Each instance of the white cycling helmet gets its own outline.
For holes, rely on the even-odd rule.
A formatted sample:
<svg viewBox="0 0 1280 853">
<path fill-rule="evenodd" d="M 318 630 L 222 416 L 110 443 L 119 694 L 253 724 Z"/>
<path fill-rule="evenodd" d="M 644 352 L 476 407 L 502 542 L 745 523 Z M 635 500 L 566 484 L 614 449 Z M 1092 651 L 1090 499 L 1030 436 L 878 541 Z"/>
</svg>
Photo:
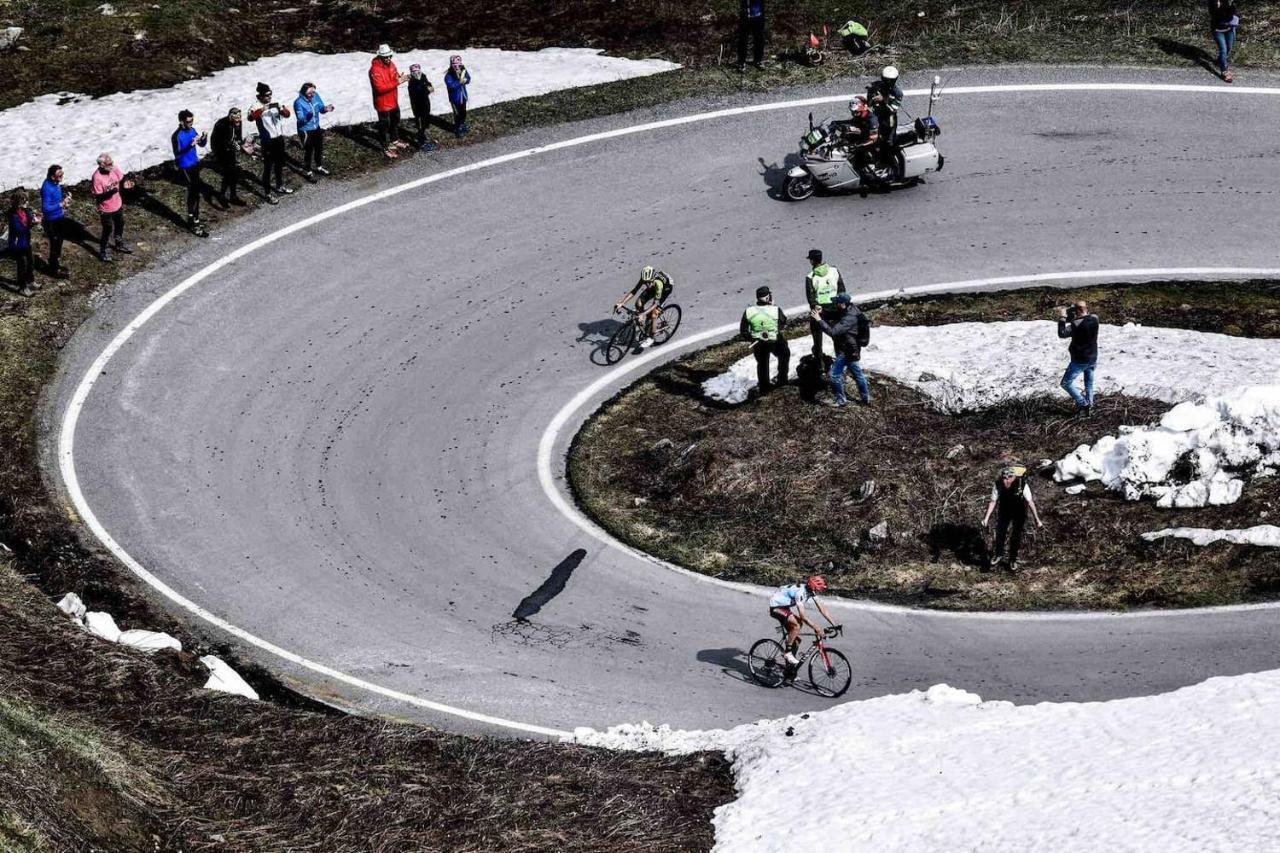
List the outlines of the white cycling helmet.
<svg viewBox="0 0 1280 853">
<path fill-rule="evenodd" d="M 641 271 L 641 281 L 646 282 L 654 281 L 655 276 L 655 268 L 646 264 Z"/>
<path fill-rule="evenodd" d="M 893 65 L 883 67 L 881 74 L 882 79 L 889 82 L 896 81 L 899 77 L 899 70 Z"/>
</svg>

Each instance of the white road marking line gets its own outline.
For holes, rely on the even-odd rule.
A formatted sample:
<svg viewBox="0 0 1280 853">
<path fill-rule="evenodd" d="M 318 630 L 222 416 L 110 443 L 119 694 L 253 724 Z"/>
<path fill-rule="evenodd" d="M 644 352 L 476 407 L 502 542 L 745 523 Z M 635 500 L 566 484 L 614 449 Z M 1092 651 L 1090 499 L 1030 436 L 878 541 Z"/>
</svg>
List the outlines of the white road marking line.
<svg viewBox="0 0 1280 853">
<path fill-rule="evenodd" d="M 609 130 L 505 154 L 419 178 L 352 201 L 304 219 L 248 243 L 189 276 L 151 303 L 113 338 L 81 378 L 63 415 L 58 441 L 59 471 L 73 504 L 93 535 L 140 579 L 175 604 L 254 647 L 339 682 L 421 708 L 482 723 L 550 737 L 568 737 L 565 731 L 496 717 L 440 703 L 377 685 L 298 655 L 235 626 L 177 592 L 146 569 L 113 538 L 88 504 L 76 473 L 74 457 L 76 426 L 89 394 L 109 362 L 139 329 L 170 303 L 217 272 L 261 248 L 317 224 L 365 206 L 443 180 L 541 154 L 651 131 L 742 115 L 847 101 L 852 93 L 736 107 Z M 945 95 L 1032 92 L 1085 92 L 1110 91 L 1280 95 L 1280 88 L 1141 83 L 1067 83 L 1061 84 L 1011 84 L 946 88 Z M 730 588 L 757 593 L 757 588 L 715 580 L 662 562 L 634 550 L 611 538 L 566 504 L 551 478 L 549 437 L 568 419 L 565 407 L 544 435 L 538 451 L 539 479 L 548 498 L 575 524 L 608 544 L 657 565 Z M 726 332 L 714 330 L 681 342 L 679 349 Z M 1006 278 L 984 280 L 988 283 L 1010 283 L 1021 280 L 1048 280 L 1044 278 Z M 652 360 L 648 355 L 619 369 L 628 372 Z M 865 610 L 902 611 L 885 605 L 857 605 Z M 569 403 L 577 409 L 592 395 L 580 393 Z M 909 89 L 908 96 L 927 95 L 928 89 Z M 597 380 L 589 389 L 608 385 Z M 606 376 L 609 380 L 621 374 L 616 370 Z M 1246 609 L 1255 606 L 1238 606 L 1218 609 Z M 1111 618 L 1115 614 L 1091 614 Z"/>
</svg>

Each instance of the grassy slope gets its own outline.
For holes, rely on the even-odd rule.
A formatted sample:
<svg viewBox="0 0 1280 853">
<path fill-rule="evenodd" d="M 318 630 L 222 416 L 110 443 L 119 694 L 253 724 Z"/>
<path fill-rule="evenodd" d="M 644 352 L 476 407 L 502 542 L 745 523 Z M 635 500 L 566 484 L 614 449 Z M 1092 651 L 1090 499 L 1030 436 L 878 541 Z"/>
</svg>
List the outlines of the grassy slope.
<svg viewBox="0 0 1280 853">
<path fill-rule="evenodd" d="M 886 380 L 874 380 L 875 406 L 839 412 L 800 403 L 793 388 L 756 403 L 727 409 L 702 402 L 698 386 L 744 353 L 740 342 L 693 354 L 635 383 L 581 431 L 571 452 L 570 473 L 576 493 L 595 518 L 620 537 L 651 553 L 718 577 L 777 585 L 804 570 L 821 569 L 841 594 L 942 608 L 1007 609 L 1190 606 L 1274 599 L 1280 594 L 1280 563 L 1269 549 L 1230 545 L 1201 548 L 1173 539 L 1149 546 L 1137 534 L 1160 526 L 1247 527 L 1280 511 L 1280 479 L 1257 480 L 1236 505 L 1153 514 L 1149 503 L 1129 503 L 1112 494 L 1067 495 L 1043 473 L 1033 478 L 1035 496 L 1047 528 L 1028 539 L 1019 575 L 982 571 L 965 546 L 976 542 L 993 475 L 1004 460 L 1056 459 L 1124 424 L 1151 422 L 1167 406 L 1146 401 L 1104 396 L 1091 419 L 1075 418 L 1065 394 L 956 417 L 938 415 L 916 392 Z M 1095 286 L 1078 291 L 1108 323 L 1134 322 L 1265 337 L 1280 337 L 1280 290 L 1274 285 L 1193 285 Z M 1045 318 L 1068 297 L 1058 290 L 1039 288 L 891 303 L 870 311 L 875 322 L 898 324 Z M 893 534 L 888 543 L 870 543 L 866 532 L 884 520 Z M 793 359 L 808 351 L 807 329 L 792 347 Z M 878 484 L 871 498 L 858 493 L 868 479 Z M 659 408 L 667 414 L 658 423 L 646 414 Z"/>
<path fill-rule="evenodd" d="M 75 277 L 28 301 L 0 292 L 0 529 L 16 558 L 0 557 L 0 596 L 7 647 L 0 656 L 0 678 L 6 703 L 0 714 L 0 743 L 20 745 L 2 756 L 16 784 L 0 789 L 0 850 L 104 845 L 111 849 L 137 849 L 144 832 L 163 837 L 162 846 L 259 848 L 364 849 L 369 825 L 384 846 L 489 846 L 496 840 L 469 823 L 441 825 L 449 817 L 426 793 L 499 753 L 504 770 L 464 797 L 475 819 L 498 811 L 513 834 L 501 846 L 592 849 L 603 837 L 628 850 L 707 845 L 709 808 L 729 796 L 725 767 L 699 760 L 654 766 L 623 758 L 544 747 L 508 754 L 486 741 L 440 738 L 410 729 L 325 717 L 293 707 L 253 706 L 190 691 L 200 676 L 188 660 L 141 660 L 60 629 L 39 649 L 32 644 L 56 616 L 28 580 L 50 595 L 77 588 L 93 606 L 112 610 L 124 624 L 181 631 L 107 561 L 82 549 L 62 507 L 51 504 L 38 478 L 33 412 L 61 345 L 87 316 L 96 295 L 187 239 L 173 224 L 181 193 L 156 173 L 146 195 L 129 199 L 131 235 L 143 251 L 115 267 L 99 267 L 78 250 L 68 250 Z M 107 92 L 164 85 L 282 50 L 365 50 L 385 39 L 399 47 L 459 44 L 502 47 L 593 46 L 629 55 L 660 55 L 689 65 L 687 72 L 549 96 L 480 111 L 474 121 L 479 139 L 526 127 L 651 105 L 695 93 L 725 94 L 863 72 L 889 60 L 910 68 L 946 63 L 1020 61 L 1194 62 L 1206 39 L 1199 4 L 1179 2 L 1032 2 L 885 2 L 876 5 L 872 36 L 883 46 L 861 62 L 838 58 L 818 71 L 784 63 L 743 79 L 717 66 L 722 50 L 730 54 L 735 2 L 527 1 L 475 4 L 449 0 L 428 7 L 408 0 L 354 0 L 305 4 L 284 0 L 246 0 L 231 6 L 209 0 L 117 0 L 112 18 L 96 13 L 101 0 L 12 0 L 0 7 L 0 26 L 23 25 L 25 50 L 0 54 L 0 108 L 51 91 Z M 806 1 L 775 5 L 771 54 L 791 49 L 811 28 L 855 14 L 866 18 L 872 7 Z M 19 759 L 38 750 L 101 800 L 104 813 L 123 816 L 109 826 L 85 824 L 73 803 L 60 802 L 57 781 Z M 1242 65 L 1274 66 L 1276 2 L 1250 5 L 1236 59 Z M 346 172 L 386 167 L 355 135 L 334 138 L 330 156 Z M 660 789 L 649 809 L 598 808 L 631 778 L 648 778 Z M 526 785 L 569 785 L 576 827 L 557 827 L 548 799 L 522 797 Z M 307 748 L 329 762 L 321 775 L 272 751 L 313 729 Z M 334 823 L 349 811 L 342 791 L 359 791 L 359 823 Z M 135 773 L 111 775 L 118 755 L 128 755 Z M 418 827 L 398 819 L 402 809 L 421 813 Z M 444 756 L 437 764 L 420 762 L 423 751 Z M 173 739 L 185 725 L 200 736 Z"/>
</svg>

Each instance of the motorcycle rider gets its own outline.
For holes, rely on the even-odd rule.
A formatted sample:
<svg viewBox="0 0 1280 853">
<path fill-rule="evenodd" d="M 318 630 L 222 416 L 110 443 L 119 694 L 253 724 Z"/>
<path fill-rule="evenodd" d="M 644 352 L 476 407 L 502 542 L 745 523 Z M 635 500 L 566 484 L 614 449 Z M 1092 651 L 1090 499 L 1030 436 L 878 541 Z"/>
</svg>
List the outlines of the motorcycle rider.
<svg viewBox="0 0 1280 853">
<path fill-rule="evenodd" d="M 851 116 L 849 120 L 831 122 L 832 132 L 839 135 L 848 152 L 848 158 L 856 170 L 861 174 L 866 175 L 871 161 L 871 156 L 879 140 L 880 126 L 877 117 L 869 107 L 865 96 L 857 96 L 849 105 Z"/>
<path fill-rule="evenodd" d="M 897 110 L 902 104 L 904 93 L 899 83 L 899 71 L 894 65 L 882 68 L 880 79 L 869 84 L 867 88 L 867 100 L 879 123 L 881 136 L 886 143 L 892 143 L 897 129 Z"/>
</svg>

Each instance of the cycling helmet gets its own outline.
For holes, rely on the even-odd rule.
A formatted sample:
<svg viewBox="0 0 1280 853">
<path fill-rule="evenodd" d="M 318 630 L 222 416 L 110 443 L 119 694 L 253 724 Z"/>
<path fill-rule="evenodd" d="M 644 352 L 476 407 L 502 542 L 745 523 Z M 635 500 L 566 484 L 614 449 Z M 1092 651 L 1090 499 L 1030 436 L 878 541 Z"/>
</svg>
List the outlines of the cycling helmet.
<svg viewBox="0 0 1280 853">
<path fill-rule="evenodd" d="M 894 66 L 890 65 L 883 68 L 881 74 L 881 79 L 887 82 L 891 82 L 896 81 L 899 77 L 899 70 Z"/>
<path fill-rule="evenodd" d="M 806 585 L 810 591 L 814 593 L 824 591 L 827 586 L 826 582 L 823 576 L 819 575 L 814 575 L 807 578 Z"/>
<path fill-rule="evenodd" d="M 646 282 L 654 281 L 655 276 L 655 270 L 653 266 L 647 265 L 641 269 L 641 281 Z"/>
</svg>

